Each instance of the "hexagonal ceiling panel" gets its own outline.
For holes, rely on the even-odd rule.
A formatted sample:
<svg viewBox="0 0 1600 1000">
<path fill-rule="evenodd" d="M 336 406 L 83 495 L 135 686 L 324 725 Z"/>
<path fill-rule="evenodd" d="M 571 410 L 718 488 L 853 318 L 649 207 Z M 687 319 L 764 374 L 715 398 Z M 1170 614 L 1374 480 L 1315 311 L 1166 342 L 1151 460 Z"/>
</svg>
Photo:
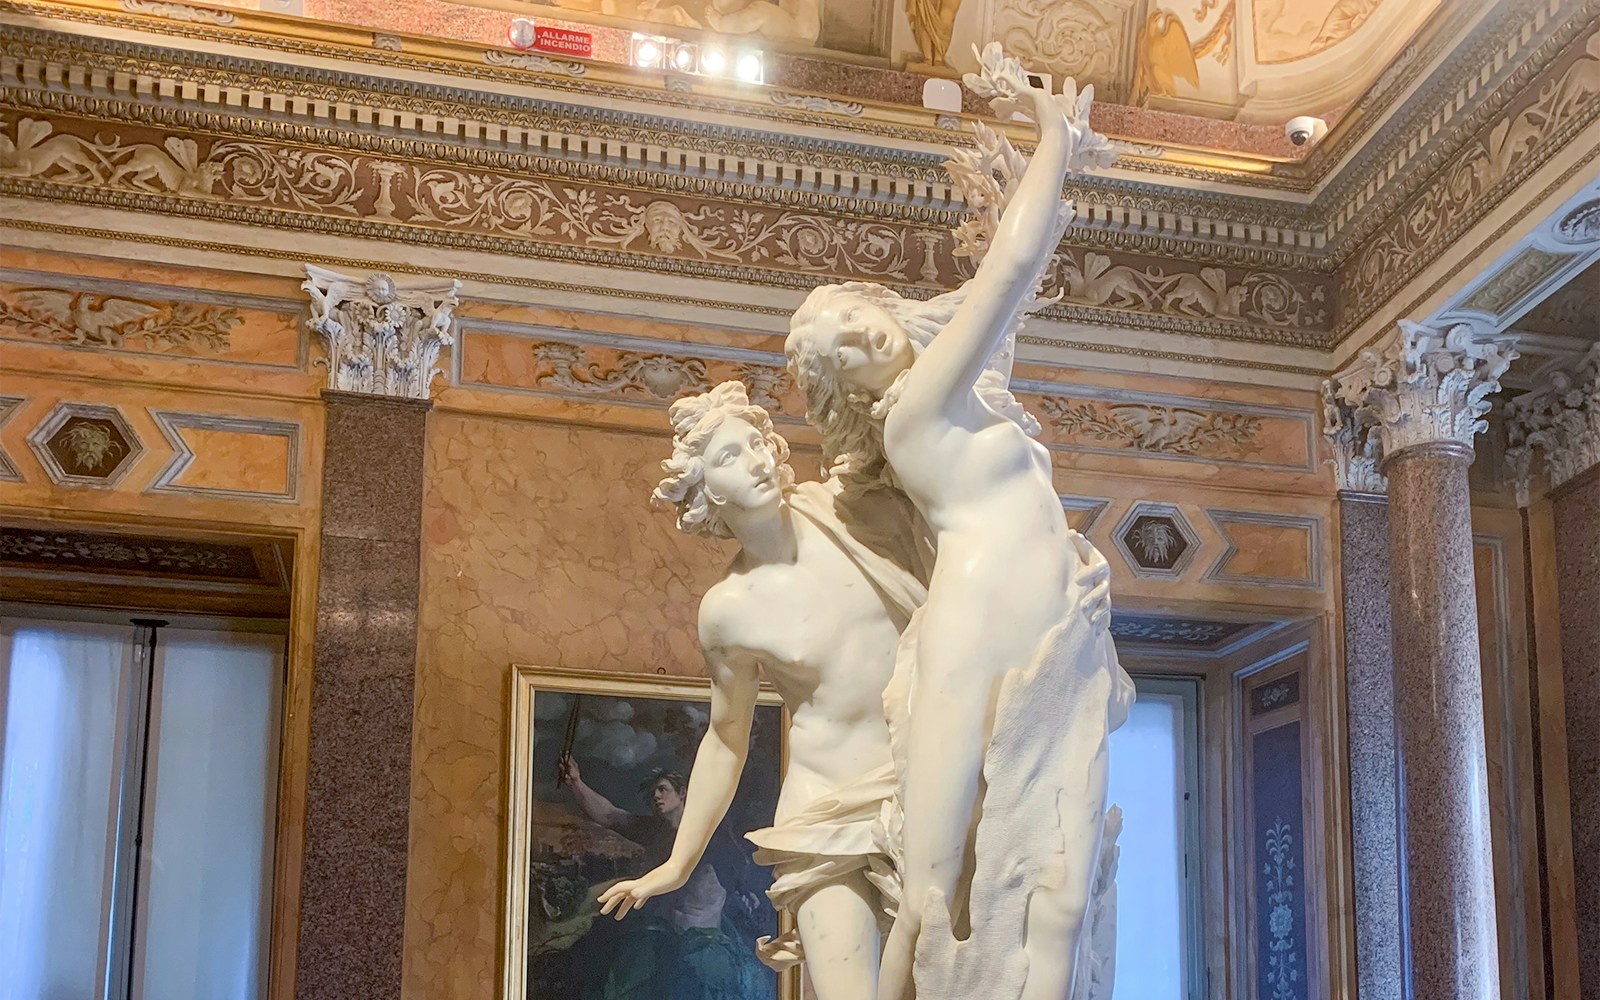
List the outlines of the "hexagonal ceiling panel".
<svg viewBox="0 0 1600 1000">
<path fill-rule="evenodd" d="M 53 481 L 61 485 L 112 488 L 127 474 L 144 450 L 142 442 L 115 407 L 90 403 L 62 402 L 52 409 L 44 421 L 30 433 L 27 442 Z"/>
<path fill-rule="evenodd" d="M 1141 502 L 1134 505 L 1123 518 L 1112 535 L 1115 544 L 1137 576 L 1163 578 L 1179 578 L 1192 562 L 1200 547 L 1199 539 L 1177 506 L 1165 503 Z"/>
</svg>

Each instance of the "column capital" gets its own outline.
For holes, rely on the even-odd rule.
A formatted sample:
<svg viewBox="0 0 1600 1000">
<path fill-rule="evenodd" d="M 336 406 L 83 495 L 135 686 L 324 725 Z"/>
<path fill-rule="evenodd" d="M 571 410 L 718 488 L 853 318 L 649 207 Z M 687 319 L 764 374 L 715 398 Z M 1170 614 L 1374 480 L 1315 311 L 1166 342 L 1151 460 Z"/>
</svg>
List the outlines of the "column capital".
<svg viewBox="0 0 1600 1000">
<path fill-rule="evenodd" d="M 1600 462 L 1600 344 L 1595 344 L 1569 366 L 1548 370 L 1545 385 L 1512 399 L 1505 407 L 1508 442 L 1507 459 L 1516 482 L 1519 501 L 1525 505 L 1534 449 L 1542 451 L 1550 487 L 1557 487 Z"/>
<path fill-rule="evenodd" d="M 1499 389 L 1499 378 L 1517 356 L 1510 338 L 1480 338 L 1469 324 L 1456 324 L 1440 329 L 1402 319 L 1384 339 L 1359 353 L 1355 361 L 1329 379 L 1329 391 L 1376 432 L 1382 463 L 1410 447 L 1436 443 L 1455 444 L 1471 449 L 1475 435 L 1486 429 L 1487 396 Z"/>
<path fill-rule="evenodd" d="M 1387 494 L 1387 480 L 1379 470 L 1377 453 L 1378 441 L 1370 421 L 1354 407 L 1340 399 L 1334 383 L 1326 379 L 1322 385 L 1323 415 L 1323 432 L 1334 452 L 1332 460 L 1338 490 L 1342 493 Z"/>
<path fill-rule="evenodd" d="M 432 379 L 438 374 L 438 359 L 441 348 L 454 342 L 454 308 L 458 303 L 459 280 L 399 284 L 389 275 L 378 271 L 362 279 L 306 264 L 307 280 L 301 285 L 311 298 L 310 329 L 322 336 L 328 349 L 328 389 L 427 400 Z"/>
</svg>

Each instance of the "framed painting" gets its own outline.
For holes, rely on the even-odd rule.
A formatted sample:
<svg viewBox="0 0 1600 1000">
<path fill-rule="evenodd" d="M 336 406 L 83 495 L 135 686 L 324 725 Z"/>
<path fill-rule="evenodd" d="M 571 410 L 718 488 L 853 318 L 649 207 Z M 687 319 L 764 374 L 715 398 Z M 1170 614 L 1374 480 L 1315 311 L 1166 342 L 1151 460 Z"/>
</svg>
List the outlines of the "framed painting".
<svg viewBox="0 0 1600 1000">
<path fill-rule="evenodd" d="M 772 824 L 786 757 L 786 719 L 778 694 L 764 688 L 756 708 L 748 762 L 729 812 L 685 887 L 657 897 L 619 922 L 599 913 L 598 895 L 617 881 L 638 877 L 669 857 L 695 755 L 709 721 L 709 681 L 656 674 L 631 676 L 519 666 L 512 670 L 506 813 L 508 823 L 505 891 L 503 1000 L 798 1000 L 798 969 L 777 975 L 758 961 L 755 940 L 785 930 L 765 896 L 771 873 L 752 861 L 753 848 L 742 833 Z"/>
</svg>

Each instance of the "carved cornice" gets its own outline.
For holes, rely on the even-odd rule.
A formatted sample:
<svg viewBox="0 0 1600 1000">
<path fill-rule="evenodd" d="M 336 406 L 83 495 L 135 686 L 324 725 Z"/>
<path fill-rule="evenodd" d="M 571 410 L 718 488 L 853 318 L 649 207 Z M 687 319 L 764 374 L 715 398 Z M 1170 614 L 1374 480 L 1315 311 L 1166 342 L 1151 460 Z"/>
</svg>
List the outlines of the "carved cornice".
<svg viewBox="0 0 1600 1000">
<path fill-rule="evenodd" d="M 302 285 L 312 302 L 308 327 L 325 339 L 330 390 L 427 400 L 431 383 L 439 373 L 438 360 L 441 348 L 454 342 L 452 309 L 458 304 L 459 281 L 399 285 L 386 273 L 375 273 L 361 280 L 311 265 L 306 265 L 307 280 Z"/>
<path fill-rule="evenodd" d="M 1570 369 L 1556 368 L 1547 373 L 1547 385 L 1512 399 L 1506 406 L 1507 458 L 1517 489 L 1519 502 L 1526 505 L 1534 450 L 1541 451 L 1550 488 L 1558 487 L 1600 462 L 1600 344 L 1596 344 Z"/>
<path fill-rule="evenodd" d="M 1336 449 L 1352 456 L 1351 471 L 1359 471 L 1356 459 L 1376 456 L 1380 466 L 1408 448 L 1437 443 L 1456 444 L 1470 451 L 1476 435 L 1488 427 L 1483 417 L 1491 407 L 1486 397 L 1500 388 L 1498 379 L 1518 355 L 1507 340 L 1479 340 L 1470 326 L 1462 323 L 1441 331 L 1403 320 L 1381 343 L 1360 353 L 1352 365 L 1334 375 L 1324 386 L 1325 424 Z M 1375 433 L 1378 444 L 1374 451 L 1370 438 Z"/>
</svg>

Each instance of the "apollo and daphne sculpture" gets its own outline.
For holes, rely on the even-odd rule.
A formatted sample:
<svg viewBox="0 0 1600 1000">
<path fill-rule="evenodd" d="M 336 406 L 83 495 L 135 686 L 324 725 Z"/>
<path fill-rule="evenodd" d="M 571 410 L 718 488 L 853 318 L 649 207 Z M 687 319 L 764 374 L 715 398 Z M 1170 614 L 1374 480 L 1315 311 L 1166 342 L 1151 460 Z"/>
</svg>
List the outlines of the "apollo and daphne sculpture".
<svg viewBox="0 0 1600 1000">
<path fill-rule="evenodd" d="M 771 679 L 793 712 L 789 763 L 774 828 L 749 834 L 775 872 L 773 903 L 796 913 L 798 938 L 761 943 L 771 961 L 803 957 L 820 1000 L 1055 1000 L 1108 997 L 1114 916 L 1113 851 L 1105 843 L 1108 734 L 1124 720 L 1133 692 L 1109 638 L 1109 566 L 1089 542 L 1066 525 L 1046 450 L 1029 438 L 1038 428 L 1007 389 L 1017 327 L 1040 299 L 1042 275 L 1073 212 L 1060 193 L 1068 172 L 1111 162 L 1111 146 L 1088 128 L 1089 93 L 1054 95 L 1030 85 L 1020 67 L 991 44 L 966 82 L 1005 118 L 1017 111 L 1040 125 L 1040 141 L 1030 164 L 994 133 L 979 127 L 980 156 L 959 155 L 952 168 L 979 217 L 956 235 L 980 266 L 962 288 L 922 303 L 864 282 L 818 288 L 793 317 L 785 353 L 822 441 L 827 481 L 794 485 L 783 440 L 737 382 L 673 404 L 674 452 L 656 496 L 677 504 L 681 528 L 734 537 L 742 551 L 702 603 L 699 626 L 713 681 L 712 721 L 696 761 L 673 857 L 664 866 L 606 892 L 602 908 L 618 915 L 682 883 L 732 800 L 760 673 Z"/>
</svg>

